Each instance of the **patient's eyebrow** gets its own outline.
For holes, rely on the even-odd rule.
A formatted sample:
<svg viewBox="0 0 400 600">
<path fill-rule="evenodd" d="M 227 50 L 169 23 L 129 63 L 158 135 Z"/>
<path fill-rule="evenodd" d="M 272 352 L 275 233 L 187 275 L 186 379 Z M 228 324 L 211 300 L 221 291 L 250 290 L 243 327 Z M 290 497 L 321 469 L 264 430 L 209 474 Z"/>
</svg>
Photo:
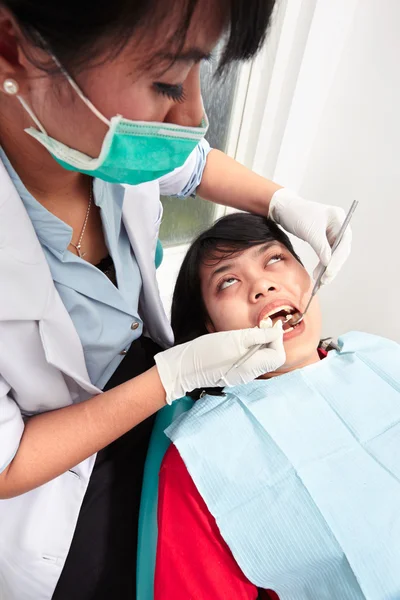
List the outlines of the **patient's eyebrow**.
<svg viewBox="0 0 400 600">
<path fill-rule="evenodd" d="M 217 275 L 227 271 L 230 270 L 235 263 L 233 262 L 228 262 L 230 263 L 225 263 L 213 271 L 210 277 L 209 282 L 210 284 L 216 275 Z"/>
<path fill-rule="evenodd" d="M 257 246 L 254 253 L 253 254 L 254 257 L 257 257 L 261 255 L 267 250 L 271 247 L 278 245 L 278 242 L 274 240 L 266 243 L 260 246 Z"/>
</svg>

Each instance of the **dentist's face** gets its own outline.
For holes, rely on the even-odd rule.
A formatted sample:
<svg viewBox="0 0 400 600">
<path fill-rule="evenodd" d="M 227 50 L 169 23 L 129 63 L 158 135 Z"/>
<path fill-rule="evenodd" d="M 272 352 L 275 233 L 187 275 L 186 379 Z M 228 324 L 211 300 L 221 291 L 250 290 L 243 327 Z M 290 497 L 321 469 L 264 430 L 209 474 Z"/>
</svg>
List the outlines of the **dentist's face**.
<svg viewBox="0 0 400 600">
<path fill-rule="evenodd" d="M 283 244 L 276 242 L 268 242 L 245 250 L 232 256 L 215 261 L 207 261 L 200 269 L 202 296 L 209 318 L 207 326 L 210 332 L 245 328 L 258 326 L 262 320 L 269 316 L 274 324 L 278 319 L 285 321 L 287 313 L 304 310 L 311 293 L 312 282 L 307 272 Z M 318 301 L 314 299 L 303 321 L 296 327 L 284 334 L 284 343 L 287 360 L 281 371 L 285 371 L 300 367 L 318 360 L 317 348 L 321 332 L 321 320 Z"/>
<path fill-rule="evenodd" d="M 200 0 L 196 7 L 182 48 L 176 33 L 182 21 L 181 4 L 176 2 L 167 7 L 164 3 L 157 3 L 160 16 L 154 15 L 154 25 L 151 29 L 137 28 L 131 39 L 117 56 L 111 57 L 109 44 L 96 58 L 95 63 L 77 72 L 70 73 L 84 94 L 107 119 L 119 114 L 130 120 L 166 122 L 186 126 L 199 126 L 203 115 L 203 108 L 200 89 L 200 63 L 210 55 L 223 30 L 225 18 L 222 14 L 223 3 L 215 3 L 211 0 Z M 3 78 L 12 77 L 18 82 L 20 94 L 31 108 L 50 136 L 92 157 L 98 157 L 108 126 L 94 115 L 73 90 L 63 74 L 50 74 L 38 68 L 35 64 L 52 64 L 48 52 L 31 46 L 28 54 L 36 60 L 34 65 L 22 52 L 15 69 L 0 56 L 0 74 Z M 34 124 L 15 97 L 0 92 L 0 111 L 9 113 L 9 120 L 16 124 L 19 132 Z M 2 34 L 2 11 L 0 6 L 0 39 Z"/>
</svg>

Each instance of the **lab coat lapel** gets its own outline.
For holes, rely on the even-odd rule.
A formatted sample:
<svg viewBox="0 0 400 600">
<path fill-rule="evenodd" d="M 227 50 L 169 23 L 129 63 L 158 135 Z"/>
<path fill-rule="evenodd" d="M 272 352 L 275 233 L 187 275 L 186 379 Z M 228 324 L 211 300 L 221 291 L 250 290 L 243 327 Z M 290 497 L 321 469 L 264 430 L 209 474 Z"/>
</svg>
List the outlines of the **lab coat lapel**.
<svg viewBox="0 0 400 600">
<path fill-rule="evenodd" d="M 126 190 L 123 207 L 123 219 L 141 274 L 143 287 L 141 297 L 141 316 L 152 339 L 164 347 L 170 347 L 173 343 L 173 334 L 162 304 L 156 277 L 155 254 L 162 214 L 162 206 L 159 200 L 160 193 L 158 180 L 148 183 L 134 186 L 125 186 Z"/>
<path fill-rule="evenodd" d="M 40 335 L 47 361 L 52 365 L 75 380 L 86 390 L 91 393 L 98 393 L 98 389 L 90 383 L 85 363 L 82 346 L 71 319 L 62 302 L 55 288 L 47 262 L 29 217 L 18 194 L 3 165 L 0 160 L 0 321 L 38 320 Z"/>
<path fill-rule="evenodd" d="M 87 277 L 86 265 L 76 262 L 68 265 L 69 270 L 68 279 L 63 273 L 59 273 L 54 279 L 56 283 L 71 287 L 80 293 L 96 301 L 116 308 L 121 311 L 131 314 L 129 306 L 117 288 L 109 280 L 106 275 L 102 274 L 104 276 L 99 278 L 95 288 L 92 284 L 92 279 Z"/>
<path fill-rule="evenodd" d="M 11 181 L 1 161 L 0 162 L 0 280 L 1 284 L 0 303 L 0 320 L 38 320 L 43 313 L 48 294 L 49 274 L 43 253 L 32 224 L 14 186 Z"/>
<path fill-rule="evenodd" d="M 92 395 L 97 394 L 101 391 L 90 382 L 89 376 L 87 370 L 82 347 L 78 334 L 68 313 L 54 285 L 50 287 L 50 299 L 45 316 L 39 323 L 40 334 L 47 361 L 65 374 L 73 378 L 81 387 Z"/>
</svg>

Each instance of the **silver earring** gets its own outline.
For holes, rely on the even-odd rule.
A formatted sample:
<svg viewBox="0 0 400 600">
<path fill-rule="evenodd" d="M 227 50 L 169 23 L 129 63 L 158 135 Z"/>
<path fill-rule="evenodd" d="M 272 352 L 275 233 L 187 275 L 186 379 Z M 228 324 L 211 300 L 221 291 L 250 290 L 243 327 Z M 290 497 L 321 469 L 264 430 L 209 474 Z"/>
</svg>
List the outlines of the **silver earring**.
<svg viewBox="0 0 400 600">
<path fill-rule="evenodd" d="M 9 78 L 5 80 L 3 84 L 3 88 L 6 93 L 10 95 L 15 95 L 17 94 L 19 90 L 19 86 L 17 82 L 13 79 Z"/>
</svg>

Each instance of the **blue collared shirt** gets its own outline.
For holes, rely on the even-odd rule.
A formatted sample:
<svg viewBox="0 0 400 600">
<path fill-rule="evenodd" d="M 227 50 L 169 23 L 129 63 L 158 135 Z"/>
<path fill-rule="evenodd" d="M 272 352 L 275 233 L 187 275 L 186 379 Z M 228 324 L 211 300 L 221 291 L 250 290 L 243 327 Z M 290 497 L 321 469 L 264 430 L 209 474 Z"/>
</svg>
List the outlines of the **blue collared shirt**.
<svg viewBox="0 0 400 600">
<path fill-rule="evenodd" d="M 114 263 L 118 287 L 114 286 L 105 274 L 93 265 L 83 260 L 68 250 L 72 235 L 72 228 L 55 216 L 39 203 L 25 187 L 1 148 L 0 157 L 19 194 L 31 220 L 48 262 L 55 285 L 79 335 L 83 348 L 87 368 L 91 383 L 102 389 L 122 360 L 131 343 L 143 333 L 143 324 L 138 311 L 139 299 L 142 283 L 141 276 L 122 218 L 122 209 L 125 191 L 122 186 L 95 179 L 93 183 L 93 200 L 99 208 L 107 247 Z M 191 195 L 200 182 L 209 148 L 208 143 L 203 143 L 197 152 L 196 165 L 193 174 L 180 193 L 181 197 Z"/>
</svg>

